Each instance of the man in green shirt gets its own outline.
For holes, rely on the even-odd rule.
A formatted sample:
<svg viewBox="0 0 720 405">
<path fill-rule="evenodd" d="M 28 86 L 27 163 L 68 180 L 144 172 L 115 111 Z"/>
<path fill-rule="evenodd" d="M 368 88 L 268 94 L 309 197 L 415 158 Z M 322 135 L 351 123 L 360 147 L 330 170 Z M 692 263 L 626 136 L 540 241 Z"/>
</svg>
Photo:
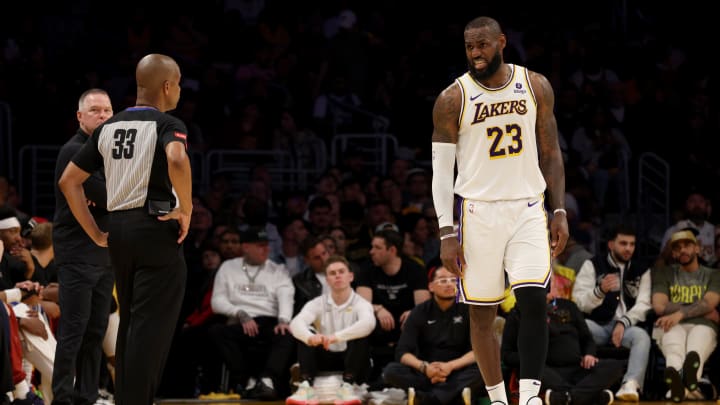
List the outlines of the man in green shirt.
<svg viewBox="0 0 720 405">
<path fill-rule="evenodd" d="M 684 399 L 703 399 L 697 388 L 698 379 L 702 374 L 703 365 L 715 348 L 717 343 L 718 313 L 715 309 L 720 302 L 720 274 L 717 270 L 700 265 L 698 259 L 700 248 L 694 234 L 689 230 L 681 230 L 673 234 L 670 241 L 673 259 L 677 262 L 670 266 L 653 270 L 652 276 L 652 307 L 658 317 L 653 334 L 666 360 L 665 380 L 670 390 L 670 398 L 675 402 L 680 402 Z"/>
</svg>

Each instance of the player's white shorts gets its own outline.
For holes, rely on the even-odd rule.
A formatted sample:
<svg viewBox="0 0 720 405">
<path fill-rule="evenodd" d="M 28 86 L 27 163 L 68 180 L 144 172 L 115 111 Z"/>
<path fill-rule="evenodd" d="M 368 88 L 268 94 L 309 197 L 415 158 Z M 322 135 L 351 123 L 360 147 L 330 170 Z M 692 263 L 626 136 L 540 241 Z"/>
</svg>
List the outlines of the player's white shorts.
<svg viewBox="0 0 720 405">
<path fill-rule="evenodd" d="M 494 305 L 503 301 L 506 284 L 505 271 L 511 288 L 530 286 L 546 287 L 550 278 L 551 272 L 550 240 L 543 197 L 538 198 L 489 202 L 465 199 L 459 199 L 459 226 L 458 235 L 466 263 L 460 285 L 459 297 L 462 302 L 479 305 Z"/>
</svg>

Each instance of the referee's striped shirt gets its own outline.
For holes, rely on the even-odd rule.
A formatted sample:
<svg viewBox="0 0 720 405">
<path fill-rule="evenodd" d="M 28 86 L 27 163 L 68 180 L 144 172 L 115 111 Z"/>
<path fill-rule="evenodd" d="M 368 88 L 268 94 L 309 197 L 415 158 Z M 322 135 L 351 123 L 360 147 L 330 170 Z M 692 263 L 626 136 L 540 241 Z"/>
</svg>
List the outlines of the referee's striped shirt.
<svg viewBox="0 0 720 405">
<path fill-rule="evenodd" d="M 131 107 L 113 116 L 95 130 L 91 138 L 72 159 L 77 166 L 90 173 L 104 166 L 107 192 L 107 211 L 117 211 L 143 207 L 148 199 L 169 201 L 176 207 L 176 199 L 169 176 L 165 147 L 171 142 L 182 142 L 187 149 L 187 129 L 183 122 L 175 117 L 161 112 L 151 107 Z"/>
</svg>

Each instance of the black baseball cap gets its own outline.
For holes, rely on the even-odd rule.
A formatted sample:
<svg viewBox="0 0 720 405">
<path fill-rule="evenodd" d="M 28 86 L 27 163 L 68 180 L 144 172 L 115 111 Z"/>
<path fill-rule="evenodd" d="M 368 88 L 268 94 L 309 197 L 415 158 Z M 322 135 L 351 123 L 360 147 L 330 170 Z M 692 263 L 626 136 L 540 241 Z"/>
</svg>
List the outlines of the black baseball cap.
<svg viewBox="0 0 720 405">
<path fill-rule="evenodd" d="M 240 243 L 251 243 L 268 242 L 269 240 L 267 232 L 263 227 L 250 227 L 245 230 L 240 232 Z"/>
</svg>

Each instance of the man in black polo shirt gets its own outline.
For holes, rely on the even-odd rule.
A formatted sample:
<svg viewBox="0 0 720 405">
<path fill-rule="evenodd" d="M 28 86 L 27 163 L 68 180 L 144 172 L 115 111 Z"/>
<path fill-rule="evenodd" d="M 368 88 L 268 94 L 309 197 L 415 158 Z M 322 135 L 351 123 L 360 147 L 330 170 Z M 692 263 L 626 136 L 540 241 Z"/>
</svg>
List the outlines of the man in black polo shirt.
<svg viewBox="0 0 720 405">
<path fill-rule="evenodd" d="M 458 398 L 467 386 L 470 390 L 465 392 L 466 397 L 471 392 L 476 394 L 482 390 L 483 380 L 473 354 L 470 338 L 468 308 L 466 304 L 455 302 L 457 283 L 456 277 L 442 266 L 431 271 L 429 289 L 433 294 L 433 298 L 418 305 L 411 312 L 402 331 L 396 351 L 396 361 L 387 365 L 383 372 L 384 379 L 387 384 L 404 389 L 409 389 L 409 404 L 448 404 Z"/>
<path fill-rule="evenodd" d="M 53 219 L 53 243 L 56 264 L 63 270 L 58 272 L 59 294 L 59 303 L 62 313 L 56 334 L 57 342 L 53 375 L 53 405 L 73 404 L 79 399 L 92 404 L 98 399 L 99 377 L 102 355 L 102 342 L 106 331 L 111 304 L 114 279 L 107 249 L 94 244 L 72 214 L 64 196 L 57 187 L 57 182 L 71 159 L 90 137 L 95 129 L 113 115 L 112 105 L 108 95 L 104 90 L 90 89 L 80 95 L 77 116 L 80 129 L 60 148 L 55 169 L 55 215 Z M 95 221 L 104 227 L 107 216 L 105 183 L 102 171 L 95 171 L 83 185 Z M 82 371 L 76 376 L 76 370 Z"/>
</svg>

